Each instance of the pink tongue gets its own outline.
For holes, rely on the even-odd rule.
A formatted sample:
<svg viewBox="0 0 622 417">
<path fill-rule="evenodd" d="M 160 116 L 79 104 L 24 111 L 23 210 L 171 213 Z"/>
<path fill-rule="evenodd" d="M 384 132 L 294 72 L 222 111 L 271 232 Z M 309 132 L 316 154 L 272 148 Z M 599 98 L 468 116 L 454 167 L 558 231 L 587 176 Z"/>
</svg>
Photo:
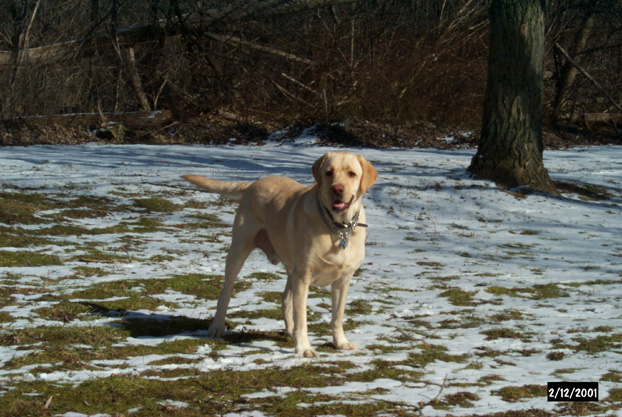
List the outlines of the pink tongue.
<svg viewBox="0 0 622 417">
<path fill-rule="evenodd" d="M 341 202 L 334 202 L 333 204 L 333 208 L 341 210 L 347 207 L 347 203 Z"/>
</svg>

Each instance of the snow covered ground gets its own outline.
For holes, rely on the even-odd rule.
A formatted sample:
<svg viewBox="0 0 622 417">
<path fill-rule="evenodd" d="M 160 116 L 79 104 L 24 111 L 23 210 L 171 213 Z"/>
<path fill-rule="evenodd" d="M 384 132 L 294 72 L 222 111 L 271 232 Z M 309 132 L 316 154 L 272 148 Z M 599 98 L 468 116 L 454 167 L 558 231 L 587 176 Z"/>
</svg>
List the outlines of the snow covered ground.
<svg viewBox="0 0 622 417">
<path fill-rule="evenodd" d="M 376 165 L 380 178 L 364 199 L 369 223 L 366 261 L 351 285 L 346 312 L 349 339 L 363 348 L 358 352 L 321 351 L 319 359 L 305 360 L 269 338 L 214 346 L 203 329 L 172 334 L 133 334 L 113 346 L 157 345 L 174 340 L 199 339 L 200 347 L 163 366 L 161 361 L 176 355 L 156 354 L 101 360 L 95 358 L 67 366 L 28 360 L 38 347 L 15 336 L 28 329 L 118 326 L 119 320 L 152 317 L 210 320 L 217 300 L 169 288 L 153 295 L 162 304 L 115 314 L 75 314 L 63 319 L 44 313 L 64 302 L 109 305 L 124 297 L 86 296 L 86 290 L 141 280 L 137 292 L 148 282 L 188 274 L 222 274 L 234 207 L 179 180 L 181 174 L 194 173 L 219 179 L 250 180 L 269 175 L 285 175 L 306 184 L 312 181 L 310 165 L 328 149 L 309 140 L 295 143 L 272 143 L 262 146 L 123 146 L 107 145 L 14 147 L 0 149 L 0 197 L 32 193 L 72 203 L 81 197 L 104 200 L 120 209 L 89 216 L 66 217 L 63 206 L 48 207 L 35 215 L 45 222 L 0 224 L 0 233 L 8 234 L 49 228 L 49 239 L 24 248 L 3 241 L 0 256 L 27 251 L 56 256 L 60 263 L 31 265 L 0 260 L 0 354 L 0 396 L 8 396 L 19 384 L 31 381 L 69 384 L 116 375 L 142 375 L 160 370 L 191 369 L 205 374 L 216 370 L 290 369 L 307 364 L 350 363 L 339 383 L 305 388 L 309 395 L 352 403 L 384 401 L 395 406 L 383 416 L 411 410 L 426 415 L 482 415 L 514 411 L 536 416 L 535 410 L 564 416 L 577 413 L 565 403 L 547 401 L 544 388 L 551 381 L 599 381 L 599 400 L 586 414 L 622 416 L 622 147 L 604 147 L 545 152 L 545 164 L 554 180 L 567 183 L 561 196 L 503 190 L 488 181 L 472 180 L 465 171 L 475 150 L 393 149 L 354 149 Z M 233 333 L 273 332 L 284 328 L 281 320 L 251 313 L 278 309 L 278 301 L 268 296 L 284 289 L 284 279 L 264 279 L 252 273 L 283 274 L 259 253 L 252 254 L 239 279 L 245 284 L 232 300 L 229 321 L 237 326 Z M 320 291 L 309 299 L 312 345 L 319 346 L 331 340 L 327 331 L 330 312 L 328 295 Z M 156 196 L 175 204 L 174 209 L 141 210 L 136 201 Z M 180 227 L 210 213 L 225 224 L 209 229 Z M 247 399 L 286 395 L 297 388 L 287 386 L 244 394 Z M 111 231 L 77 235 L 54 233 L 56 225 Z M 381 359 L 387 376 L 361 383 L 360 372 L 377 369 Z M 137 225 L 146 218 L 159 222 L 152 232 L 140 232 Z M 263 415 L 261 410 L 245 410 L 230 415 Z M 65 408 L 56 415 L 68 415 L 75 410 Z M 110 255 L 112 260 L 102 261 L 99 256 Z M 169 407 L 187 406 L 173 401 Z"/>
</svg>

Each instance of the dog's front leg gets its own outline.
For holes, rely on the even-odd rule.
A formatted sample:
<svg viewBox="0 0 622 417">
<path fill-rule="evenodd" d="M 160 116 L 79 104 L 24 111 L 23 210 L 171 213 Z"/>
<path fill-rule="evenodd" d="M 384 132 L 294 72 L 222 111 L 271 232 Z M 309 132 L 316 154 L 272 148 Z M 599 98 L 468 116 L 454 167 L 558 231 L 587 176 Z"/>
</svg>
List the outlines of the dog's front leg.
<svg viewBox="0 0 622 417">
<path fill-rule="evenodd" d="M 296 346 L 296 353 L 309 358 L 318 356 L 316 352 L 312 348 L 309 342 L 307 332 L 307 299 L 311 280 L 308 273 L 298 275 L 295 271 L 292 276 L 293 304 L 293 315 L 294 327 L 293 335 Z"/>
<path fill-rule="evenodd" d="M 331 327 L 333 335 L 333 343 L 337 349 L 348 350 L 355 350 L 360 348 L 356 344 L 349 342 L 345 335 L 343 328 L 343 320 L 347 294 L 350 283 L 350 276 L 334 281 L 332 285 L 332 314 Z"/>
</svg>

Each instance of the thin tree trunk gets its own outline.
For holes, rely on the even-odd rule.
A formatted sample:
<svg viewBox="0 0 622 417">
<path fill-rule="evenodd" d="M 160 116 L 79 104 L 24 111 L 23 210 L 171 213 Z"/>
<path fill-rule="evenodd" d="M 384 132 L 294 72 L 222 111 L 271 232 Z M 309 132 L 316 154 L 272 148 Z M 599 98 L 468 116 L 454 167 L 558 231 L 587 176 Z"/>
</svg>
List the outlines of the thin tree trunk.
<svg viewBox="0 0 622 417">
<path fill-rule="evenodd" d="M 21 16 L 15 16 L 17 21 L 15 28 L 15 34 L 13 44 L 13 49 L 11 54 L 13 67 L 6 94 L 3 100 L 2 109 L 6 116 L 6 112 L 15 112 L 13 99 L 15 94 L 15 87 L 24 63 L 28 54 L 29 46 L 30 31 L 38 10 L 41 0 L 37 0 L 31 11 L 28 15 L 29 6 L 29 2 L 25 2 Z"/>
<path fill-rule="evenodd" d="M 126 61 L 126 65 L 129 72 L 131 82 L 135 92 L 138 100 L 140 104 L 141 110 L 147 111 L 151 111 L 151 107 L 148 99 L 146 93 L 145 93 L 136 62 L 135 56 L 135 52 L 133 47 L 129 47 L 125 49 L 124 57 Z"/>
<path fill-rule="evenodd" d="M 14 70 L 10 82 L 12 86 L 14 84 L 18 76 L 28 51 L 29 47 L 30 30 L 36 16 L 41 0 L 37 0 L 30 15 L 27 16 L 28 3 L 24 7 L 23 22 L 17 30 L 14 40 L 13 58 Z"/>
<path fill-rule="evenodd" d="M 477 154 L 473 158 L 469 170 L 476 177 L 491 179 L 500 184 L 511 187 L 527 186 L 548 192 L 557 192 L 556 188 L 543 165 L 542 119 L 543 115 L 542 95 L 543 91 L 544 25 L 544 0 L 492 0 L 489 11 L 491 28 L 487 88 L 485 98 L 481 138 Z"/>
<path fill-rule="evenodd" d="M 561 70 L 560 79 L 557 90 L 556 96 L 554 101 L 552 118 L 554 123 L 558 121 L 568 99 L 568 94 L 578 74 L 578 69 L 570 61 L 566 60 Z M 590 14 L 585 21 L 577 37 L 575 44 L 572 49 L 572 53 L 575 57 L 579 53 L 584 50 L 594 25 L 594 20 L 593 8 Z"/>
</svg>

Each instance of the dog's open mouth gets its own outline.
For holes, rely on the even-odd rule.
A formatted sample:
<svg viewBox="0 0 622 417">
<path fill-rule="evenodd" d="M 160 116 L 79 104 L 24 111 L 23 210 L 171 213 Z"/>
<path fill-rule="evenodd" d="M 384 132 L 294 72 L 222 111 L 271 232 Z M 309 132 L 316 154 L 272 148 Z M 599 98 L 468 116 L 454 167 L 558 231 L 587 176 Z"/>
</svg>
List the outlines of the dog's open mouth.
<svg viewBox="0 0 622 417">
<path fill-rule="evenodd" d="M 344 202 L 339 200 L 335 200 L 332 204 L 332 210 L 336 212 L 342 212 L 346 210 L 350 207 L 352 201 L 348 202 Z"/>
</svg>

